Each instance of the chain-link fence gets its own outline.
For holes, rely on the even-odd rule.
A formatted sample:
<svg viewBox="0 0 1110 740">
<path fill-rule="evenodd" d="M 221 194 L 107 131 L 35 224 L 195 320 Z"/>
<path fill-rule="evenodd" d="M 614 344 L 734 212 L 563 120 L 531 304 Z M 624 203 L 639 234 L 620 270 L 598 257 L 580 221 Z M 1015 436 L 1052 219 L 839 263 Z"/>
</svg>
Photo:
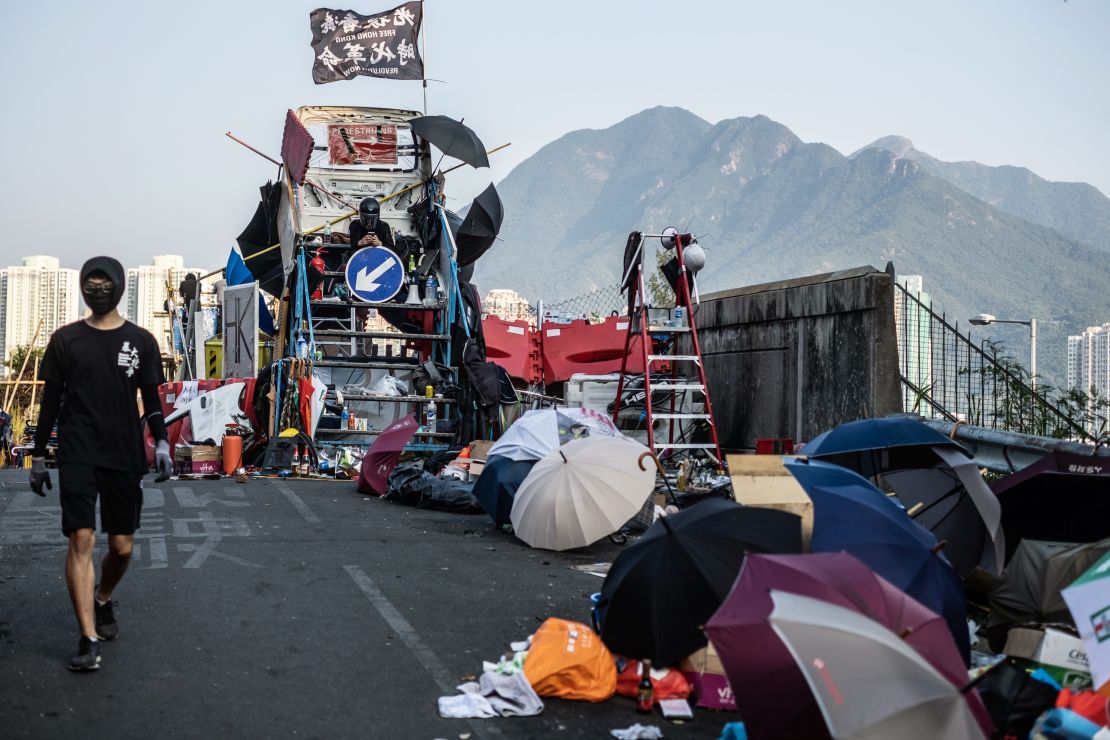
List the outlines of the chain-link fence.
<svg viewBox="0 0 1110 740">
<path fill-rule="evenodd" d="M 599 288 L 589 293 L 549 304 L 543 303 L 544 320 L 555 320 L 588 319 L 597 323 L 609 316 L 627 313 L 627 297 L 622 294 L 618 285 L 611 285 Z"/>
</svg>

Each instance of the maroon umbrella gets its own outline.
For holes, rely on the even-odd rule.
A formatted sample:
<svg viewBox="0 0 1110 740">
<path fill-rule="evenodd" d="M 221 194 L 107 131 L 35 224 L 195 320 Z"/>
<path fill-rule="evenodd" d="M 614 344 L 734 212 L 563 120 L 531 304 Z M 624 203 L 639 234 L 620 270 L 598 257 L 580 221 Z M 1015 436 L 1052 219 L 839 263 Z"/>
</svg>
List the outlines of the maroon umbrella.
<svg viewBox="0 0 1110 740">
<path fill-rule="evenodd" d="M 419 427 L 414 416 L 410 414 L 385 428 L 377 437 L 362 460 L 358 485 L 358 491 L 364 493 L 375 493 L 383 497 L 388 491 L 388 477 L 397 463 L 404 448 L 412 438 Z"/>
<path fill-rule="evenodd" d="M 881 578 L 857 558 L 846 553 L 823 553 L 806 555 L 748 555 L 730 593 L 705 628 L 720 657 L 751 738 L 827 738 L 830 734 L 804 677 L 785 645 L 779 639 L 768 619 L 774 607 L 770 594 L 772 589 L 814 598 L 861 613 L 900 636 L 956 687 L 967 684 L 967 672 L 944 619 Z M 990 719 L 976 692 L 967 691 L 967 700 L 989 737 Z"/>
<path fill-rule="evenodd" d="M 1079 455 L 1055 451 L 1018 472 L 989 484 L 999 499 L 1002 510 L 1001 520 L 1007 544 L 1007 561 L 1012 556 L 1022 539 L 1084 543 L 1098 541 L 1110 535 L 1110 457 Z"/>
</svg>

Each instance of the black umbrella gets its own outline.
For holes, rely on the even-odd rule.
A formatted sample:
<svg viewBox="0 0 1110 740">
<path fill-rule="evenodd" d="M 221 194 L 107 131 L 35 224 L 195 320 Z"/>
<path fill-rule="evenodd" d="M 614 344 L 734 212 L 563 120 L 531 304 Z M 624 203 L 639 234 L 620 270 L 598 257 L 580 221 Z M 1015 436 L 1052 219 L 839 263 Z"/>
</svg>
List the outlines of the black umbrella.
<svg viewBox="0 0 1110 740">
<path fill-rule="evenodd" d="M 1083 543 L 1097 541 L 1110 535 L 1110 458 L 1071 454 L 1055 451 L 1016 473 L 992 482 L 990 487 L 998 497 L 1002 511 L 1002 526 L 1007 540 L 1009 557 L 1022 538 Z"/>
<path fill-rule="evenodd" d="M 1006 568 L 998 585 L 989 596 L 991 607 L 986 636 L 994 649 L 1001 650 L 1010 627 L 1023 622 L 1049 623 L 1056 622 L 1073 623 L 1072 616 L 1061 594 L 1063 590 L 1110 550 L 1110 537 L 1099 542 L 1083 544 L 1029 540 L 1022 540 Z"/>
<path fill-rule="evenodd" d="M 502 202 L 493 184 L 490 184 L 481 194 L 474 199 L 456 235 L 456 245 L 458 249 L 457 263 L 461 267 L 475 262 L 493 245 L 502 224 L 504 212 Z"/>
<path fill-rule="evenodd" d="M 276 223 L 276 217 L 280 203 L 282 188 L 281 184 L 269 182 L 260 187 L 261 200 L 249 224 L 236 239 L 247 266 L 258 281 L 262 290 L 275 296 L 280 296 L 284 285 L 284 274 L 280 249 L 275 249 L 257 257 L 252 256 L 277 244 L 280 240 Z"/>
<path fill-rule="evenodd" d="M 660 518 L 639 541 L 625 549 L 615 560 L 604 583 L 598 607 L 602 639 L 612 652 L 634 659 L 650 659 L 659 667 L 674 665 L 707 643 L 701 628 L 719 607 L 731 589 L 747 552 L 774 553 L 801 553 L 801 525 L 799 516 L 776 510 L 743 506 L 724 499 L 710 499 L 672 516 Z"/>
<path fill-rule="evenodd" d="M 1055 706 L 1058 690 L 1049 684 L 1032 677 L 1023 663 L 1011 658 L 997 664 L 973 682 L 972 686 L 977 691 L 997 729 L 996 737 L 1028 737 L 1037 718 L 1045 711 Z"/>
<path fill-rule="evenodd" d="M 489 167 L 485 146 L 475 133 L 461 122 L 445 116 L 436 115 L 415 118 L 410 121 L 411 129 L 413 133 L 434 145 L 444 154 L 476 167 Z"/>
<path fill-rule="evenodd" d="M 536 462 L 532 460 L 517 461 L 500 455 L 490 457 L 473 488 L 473 494 L 498 527 L 509 524 L 512 506 L 517 490 Z"/>
</svg>

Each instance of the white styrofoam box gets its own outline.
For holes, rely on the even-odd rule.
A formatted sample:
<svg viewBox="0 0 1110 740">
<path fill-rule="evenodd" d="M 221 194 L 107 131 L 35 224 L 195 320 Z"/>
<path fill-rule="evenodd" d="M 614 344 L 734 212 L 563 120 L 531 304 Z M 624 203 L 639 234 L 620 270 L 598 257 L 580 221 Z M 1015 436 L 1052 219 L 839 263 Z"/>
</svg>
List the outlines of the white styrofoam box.
<svg viewBox="0 0 1110 740">
<path fill-rule="evenodd" d="M 572 375 L 565 385 L 564 392 L 564 400 L 568 406 L 574 407 L 578 406 L 591 409 L 605 415 L 609 415 L 608 405 L 615 400 L 619 378 L 619 374 L 594 375 L 581 373 Z M 697 402 L 692 399 L 699 394 L 687 392 L 681 396 L 682 400 L 677 411 L 684 413 L 699 413 L 703 407 L 699 396 Z M 647 445 L 647 429 L 634 430 L 621 428 L 622 433 Z M 656 420 L 657 433 L 665 434 L 668 426 L 665 420 Z"/>
</svg>

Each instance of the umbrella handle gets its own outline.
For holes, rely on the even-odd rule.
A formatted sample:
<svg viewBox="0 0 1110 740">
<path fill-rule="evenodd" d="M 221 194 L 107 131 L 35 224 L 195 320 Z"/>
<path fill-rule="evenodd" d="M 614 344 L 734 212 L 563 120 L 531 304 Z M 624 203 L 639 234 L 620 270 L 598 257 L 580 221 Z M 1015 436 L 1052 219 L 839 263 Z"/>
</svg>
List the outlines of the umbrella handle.
<svg viewBox="0 0 1110 740">
<path fill-rule="evenodd" d="M 675 494 L 668 480 L 660 462 L 655 454 L 650 451 L 645 451 L 638 457 L 638 464 L 641 471 L 648 471 L 644 464 L 644 458 L 649 457 L 652 459 L 658 472 L 662 478 L 670 495 L 672 504 L 677 506 L 678 504 Z"/>
</svg>

